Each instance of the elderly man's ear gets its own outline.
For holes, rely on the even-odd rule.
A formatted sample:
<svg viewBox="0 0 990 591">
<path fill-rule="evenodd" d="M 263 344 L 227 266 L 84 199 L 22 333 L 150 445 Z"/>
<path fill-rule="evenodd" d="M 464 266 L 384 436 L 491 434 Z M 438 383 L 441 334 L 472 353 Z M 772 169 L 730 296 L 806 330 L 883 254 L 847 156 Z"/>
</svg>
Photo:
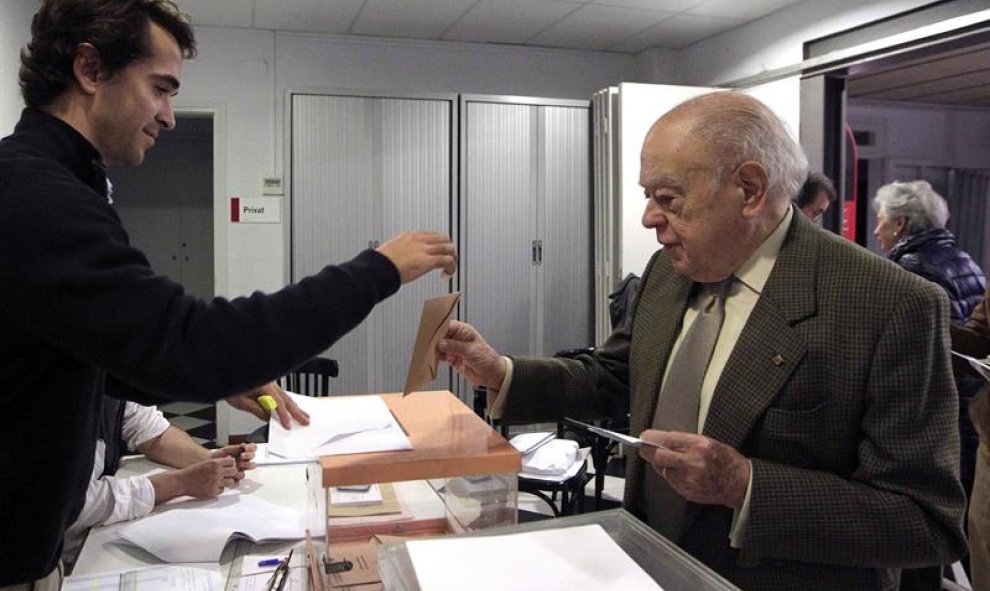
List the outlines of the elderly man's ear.
<svg viewBox="0 0 990 591">
<path fill-rule="evenodd" d="M 736 183 L 741 192 L 743 206 L 747 213 L 755 214 L 766 204 L 768 184 L 768 176 L 765 167 L 757 162 L 749 161 L 740 165 L 736 172 Z"/>
</svg>

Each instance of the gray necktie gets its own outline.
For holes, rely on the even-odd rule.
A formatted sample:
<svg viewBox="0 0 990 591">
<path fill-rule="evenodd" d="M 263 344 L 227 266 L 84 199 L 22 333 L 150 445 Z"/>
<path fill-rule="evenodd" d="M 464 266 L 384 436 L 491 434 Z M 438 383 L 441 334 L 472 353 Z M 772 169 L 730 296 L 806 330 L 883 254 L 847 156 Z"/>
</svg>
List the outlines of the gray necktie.
<svg viewBox="0 0 990 591">
<path fill-rule="evenodd" d="M 698 417 L 702 385 L 723 323 L 725 298 L 734 278 L 731 277 L 719 283 L 705 285 L 700 297 L 704 298 L 704 305 L 685 335 L 669 369 L 669 373 L 662 387 L 652 424 L 653 429 L 698 433 Z M 663 535 L 676 541 L 681 532 L 686 504 L 686 500 L 674 491 L 652 467 L 647 467 L 644 482 L 644 496 L 649 523 Z"/>
</svg>

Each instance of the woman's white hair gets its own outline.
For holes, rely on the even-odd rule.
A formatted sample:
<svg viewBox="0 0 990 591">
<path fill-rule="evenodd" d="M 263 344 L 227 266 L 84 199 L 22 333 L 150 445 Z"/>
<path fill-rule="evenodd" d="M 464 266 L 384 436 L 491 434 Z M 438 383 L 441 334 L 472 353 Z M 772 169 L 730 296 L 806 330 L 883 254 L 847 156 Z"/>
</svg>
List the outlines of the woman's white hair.
<svg viewBox="0 0 990 591">
<path fill-rule="evenodd" d="M 671 115 L 686 109 L 695 118 L 692 131 L 709 146 L 717 150 L 719 177 L 723 178 L 737 166 L 749 161 L 757 162 L 763 165 L 768 174 L 768 195 L 789 200 L 796 198 L 808 174 L 808 161 L 802 149 L 791 134 L 784 122 L 759 100 L 737 92 L 712 92 L 686 101 L 667 114 Z"/>
<path fill-rule="evenodd" d="M 873 207 L 878 214 L 882 212 L 889 218 L 905 217 L 906 221 L 906 232 L 909 236 L 932 229 L 944 228 L 949 218 L 948 206 L 944 198 L 936 192 L 928 182 L 922 179 L 908 182 L 895 181 L 879 188 L 873 200 Z"/>
</svg>

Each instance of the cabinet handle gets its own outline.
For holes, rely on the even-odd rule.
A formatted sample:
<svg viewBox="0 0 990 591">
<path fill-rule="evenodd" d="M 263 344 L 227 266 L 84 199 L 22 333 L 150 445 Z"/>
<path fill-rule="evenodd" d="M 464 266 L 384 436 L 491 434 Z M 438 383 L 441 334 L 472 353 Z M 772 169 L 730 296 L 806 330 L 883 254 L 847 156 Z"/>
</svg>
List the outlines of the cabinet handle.
<svg viewBox="0 0 990 591">
<path fill-rule="evenodd" d="M 537 244 L 538 240 L 533 240 L 531 244 L 531 262 L 534 266 L 538 264 L 538 258 L 537 252 L 538 248 Z"/>
<path fill-rule="evenodd" d="M 537 240 L 538 252 L 538 264 L 542 266 L 543 258 L 543 247 L 542 240 Z"/>
</svg>

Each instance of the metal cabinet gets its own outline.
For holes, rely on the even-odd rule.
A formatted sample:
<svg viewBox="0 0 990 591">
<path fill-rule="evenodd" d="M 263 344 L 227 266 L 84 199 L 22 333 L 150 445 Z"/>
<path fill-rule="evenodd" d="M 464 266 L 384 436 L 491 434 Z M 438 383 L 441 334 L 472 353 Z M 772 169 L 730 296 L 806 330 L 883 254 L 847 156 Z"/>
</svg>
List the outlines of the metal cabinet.
<svg viewBox="0 0 990 591">
<path fill-rule="evenodd" d="M 340 363 L 340 375 L 333 385 L 334 393 L 388 392 L 402 389 L 423 300 L 458 288 L 464 292 L 459 317 L 473 323 L 500 352 L 520 354 L 553 354 L 555 350 L 592 345 L 592 290 L 590 128 L 589 102 L 471 95 L 411 98 L 298 94 L 291 97 L 291 275 L 293 282 L 408 228 L 445 231 L 458 242 L 460 270 L 452 285 L 432 276 L 408 285 L 377 308 L 363 324 L 335 344 L 326 354 Z M 452 383 L 446 370 L 430 388 L 455 390 L 465 399 L 468 391 L 464 383 Z"/>
<path fill-rule="evenodd" d="M 592 261 L 591 230 L 590 123 L 589 102 L 465 95 L 461 99 L 462 126 L 461 157 L 462 278 L 464 293 L 462 313 L 499 352 L 527 355 L 551 355 L 561 349 L 592 345 Z"/>
<path fill-rule="evenodd" d="M 442 231 L 453 235 L 452 196 L 456 181 L 452 161 L 456 103 L 454 97 L 399 98 L 338 95 L 294 94 L 291 99 L 291 275 L 293 282 L 318 271 L 327 264 L 340 262 L 407 229 Z M 449 292 L 449 285 L 435 275 L 402 287 L 401 291 L 375 308 L 367 320 L 335 344 L 325 355 L 338 361 L 341 373 L 332 385 L 333 393 L 398 392 L 403 386 L 423 300 Z M 431 388 L 449 389 L 446 372 Z"/>
</svg>

